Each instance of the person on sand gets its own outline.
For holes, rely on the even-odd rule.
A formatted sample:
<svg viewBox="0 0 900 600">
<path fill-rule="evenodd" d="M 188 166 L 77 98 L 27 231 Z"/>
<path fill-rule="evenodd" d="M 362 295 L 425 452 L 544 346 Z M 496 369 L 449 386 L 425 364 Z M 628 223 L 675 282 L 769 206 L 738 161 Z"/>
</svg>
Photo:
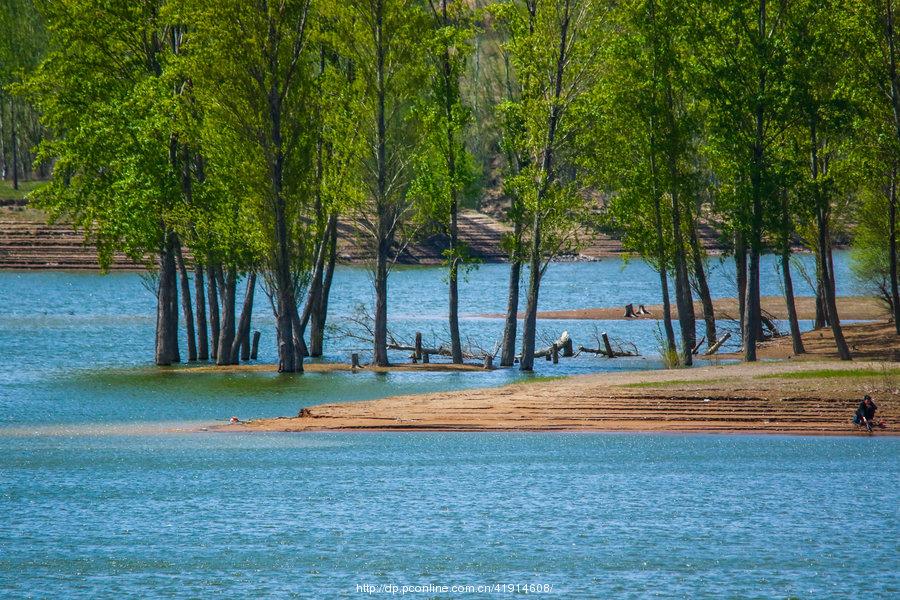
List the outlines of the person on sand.
<svg viewBox="0 0 900 600">
<path fill-rule="evenodd" d="M 858 426 L 865 426 L 870 433 L 874 426 L 883 427 L 883 423 L 874 420 L 877 407 L 869 395 L 865 395 L 863 400 L 859 405 L 853 419 L 853 423 Z"/>
</svg>

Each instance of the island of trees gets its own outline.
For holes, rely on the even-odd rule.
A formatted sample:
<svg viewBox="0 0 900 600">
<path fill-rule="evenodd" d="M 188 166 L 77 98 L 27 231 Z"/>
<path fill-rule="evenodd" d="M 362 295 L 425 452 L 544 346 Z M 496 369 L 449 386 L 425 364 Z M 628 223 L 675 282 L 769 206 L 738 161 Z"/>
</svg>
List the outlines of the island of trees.
<svg viewBox="0 0 900 600">
<path fill-rule="evenodd" d="M 779 255 L 794 353 L 804 352 L 794 304 L 791 255 L 799 245 L 815 253 L 816 327 L 831 327 L 840 358 L 851 359 L 837 310 L 832 250 L 836 240 L 852 237 L 857 271 L 890 306 L 900 335 L 896 230 L 900 116 L 894 1 L 784 0 L 496 0 L 7 0 L 0 12 L 0 164 L 4 179 L 48 175 L 49 182 L 32 193 L 30 201 L 85 232 L 105 265 L 117 251 L 148 262 L 157 299 L 156 364 L 212 359 L 224 366 L 247 358 L 256 278 L 261 280 L 275 316 L 279 372 L 301 372 L 305 357 L 322 355 L 339 222 L 348 224 L 367 253 L 373 275 L 372 362 L 387 365 L 389 281 L 395 258 L 415 236 L 438 233 L 447 237 L 449 358 L 461 363 L 458 279 L 471 260 L 457 233 L 459 209 L 494 179 L 506 200 L 510 290 L 499 364 L 532 370 L 541 281 L 554 256 L 576 250 L 594 230 L 618 231 L 626 247 L 659 271 L 666 348 L 689 366 L 696 345 L 694 300 L 702 306 L 706 343 L 716 345 L 718 334 L 697 227 L 713 222 L 729 245 L 736 268 L 744 359 L 754 362 L 763 330 L 760 302 L 760 256 L 767 251 Z M 669 298 L 674 294 L 680 336 L 676 337 Z M 516 312 L 523 294 L 526 304 L 521 333 Z M 187 340 L 187 357 L 180 356 L 180 322 Z M 238 285 L 247 286 L 243 307 L 236 307 Z"/>
</svg>

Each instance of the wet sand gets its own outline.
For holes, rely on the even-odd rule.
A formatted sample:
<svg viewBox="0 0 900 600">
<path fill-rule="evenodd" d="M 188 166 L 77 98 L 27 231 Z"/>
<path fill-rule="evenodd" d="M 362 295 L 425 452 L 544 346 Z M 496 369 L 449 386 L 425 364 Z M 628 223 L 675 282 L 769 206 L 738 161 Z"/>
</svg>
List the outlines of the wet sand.
<svg viewBox="0 0 900 600">
<path fill-rule="evenodd" d="M 897 363 L 857 360 L 848 363 L 829 359 L 823 344 L 817 355 L 819 331 L 808 334 L 812 356 L 801 360 L 722 365 L 709 364 L 691 369 L 609 373 L 521 383 L 498 388 L 394 397 L 372 401 L 321 405 L 303 409 L 297 417 L 259 420 L 216 429 L 222 431 L 418 430 L 464 431 L 565 431 L 759 433 L 817 435 L 869 435 L 850 424 L 852 416 L 863 393 L 871 393 L 879 407 L 878 418 L 888 421 L 888 430 L 879 430 L 873 435 L 898 435 L 900 429 L 900 367 Z M 883 356 L 898 350 L 900 339 L 883 323 L 847 327 L 850 342 L 880 344 Z M 772 343 L 771 347 L 791 342 L 784 338 Z M 876 351 L 866 345 L 865 350 L 876 356 Z"/>
<path fill-rule="evenodd" d="M 887 319 L 888 311 L 884 304 L 875 297 L 838 297 L 838 312 L 842 320 L 872 320 Z M 624 307 L 550 311 L 538 312 L 538 319 L 609 320 L 635 320 L 635 318 L 624 318 Z M 777 319 L 788 319 L 784 298 L 780 296 L 766 296 L 761 299 L 762 309 Z M 729 319 L 736 320 L 738 313 L 738 304 L 735 298 L 713 300 L 713 304 L 717 319 Z M 811 296 L 796 297 L 795 305 L 800 320 L 811 320 L 815 318 L 815 298 Z M 636 319 L 662 320 L 662 305 L 646 305 L 650 315 L 639 315 Z M 702 305 L 695 301 L 695 314 L 697 318 L 703 318 Z M 488 318 L 503 318 L 504 314 L 486 314 L 480 316 Z M 672 311 L 672 318 L 677 319 L 677 311 L 673 302 Z"/>
</svg>

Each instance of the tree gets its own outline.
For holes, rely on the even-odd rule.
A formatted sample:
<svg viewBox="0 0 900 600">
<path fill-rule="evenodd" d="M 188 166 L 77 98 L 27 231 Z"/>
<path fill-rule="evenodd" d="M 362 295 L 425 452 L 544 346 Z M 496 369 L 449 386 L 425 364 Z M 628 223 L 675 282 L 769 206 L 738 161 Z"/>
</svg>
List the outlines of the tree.
<svg viewBox="0 0 900 600">
<path fill-rule="evenodd" d="M 839 156 L 838 148 L 844 141 L 844 132 L 850 124 L 850 101 L 844 94 L 842 81 L 845 77 L 841 59 L 846 42 L 841 35 L 839 3 L 817 2 L 796 4 L 786 16 L 787 30 L 791 47 L 786 70 L 791 78 L 792 113 L 798 117 L 797 130 L 809 160 L 808 176 L 802 179 L 817 226 L 817 265 L 826 311 L 841 360 L 850 360 L 850 350 L 844 338 L 836 303 L 836 286 L 832 255 L 833 196 L 838 192 L 833 171 Z"/>
<path fill-rule="evenodd" d="M 660 169 L 661 153 L 660 143 L 662 106 L 657 61 L 658 48 L 655 44 L 658 24 L 649 17 L 655 17 L 656 0 L 623 5 L 616 21 L 616 35 L 609 40 L 603 58 L 607 66 L 592 95 L 595 126 L 584 137 L 586 147 L 581 155 L 586 178 L 606 194 L 605 226 L 621 234 L 624 248 L 641 256 L 659 272 L 663 311 L 663 319 L 667 351 L 677 353 L 671 314 L 668 273 L 672 263 L 673 248 L 671 204 L 664 195 L 665 181 Z"/>
<path fill-rule="evenodd" d="M 22 96 L 12 93 L 14 88 L 35 70 L 47 49 L 47 40 L 44 20 L 30 0 L 7 0 L 0 5 L 0 29 L 4 34 L 0 39 L 0 177 L 5 180 L 12 178 L 14 189 L 19 189 L 19 175 L 29 178 L 35 149 L 43 139 L 43 128 L 31 105 L 22 101 Z M 39 167 L 43 172 L 43 163 Z"/>
<path fill-rule="evenodd" d="M 519 173 L 516 186 L 523 190 L 520 199 L 531 218 L 528 295 L 523 328 L 520 370 L 530 371 L 533 367 L 537 310 L 541 277 L 547 265 L 545 258 L 554 255 L 570 236 L 575 235 L 585 202 L 574 184 L 560 177 L 560 166 L 565 164 L 566 151 L 576 147 L 574 138 L 584 129 L 578 114 L 587 108 L 588 92 L 601 67 L 597 58 L 604 29 L 605 4 L 590 1 L 570 0 L 549 1 L 529 0 L 524 5 L 509 1 L 503 11 L 508 22 L 513 24 L 507 44 L 511 61 L 522 84 L 520 107 L 523 128 L 522 143 L 530 158 L 530 165 Z"/>
<path fill-rule="evenodd" d="M 736 241 L 739 295 L 745 297 L 741 312 L 745 361 L 757 360 L 757 343 L 761 335 L 760 262 L 767 220 L 778 213 L 771 205 L 775 197 L 772 158 L 772 150 L 785 142 L 784 127 L 788 95 L 787 83 L 782 71 L 785 60 L 784 20 L 785 2 L 776 6 L 774 16 L 770 15 L 767 0 L 727 5 L 703 0 L 696 5 L 692 26 L 699 94 L 708 104 L 706 154 L 722 186 L 719 193 L 719 207 L 731 215 Z M 745 247 L 747 264 L 744 268 Z"/>
<path fill-rule="evenodd" d="M 171 57 L 171 30 L 160 16 L 161 3 L 148 0 L 141 2 L 114 2 L 99 12 L 90 2 L 48 3 L 42 6 L 50 34 L 50 49 L 45 60 L 28 80 L 23 92 L 41 112 L 43 122 L 55 135 L 40 145 L 39 160 L 56 161 L 52 182 L 34 193 L 34 200 L 54 218 L 66 217 L 97 245 L 101 267 L 108 266 L 113 252 L 121 250 L 137 261 L 144 261 L 148 252 L 157 255 L 157 328 L 155 360 L 158 366 L 180 361 L 177 327 L 178 317 L 173 209 L 182 201 L 181 176 L 172 154 L 172 90 L 163 72 Z"/>
<path fill-rule="evenodd" d="M 415 209 L 408 189 L 414 176 L 413 161 L 421 146 L 422 128 L 410 119 L 414 103 L 427 81 L 427 66 L 420 58 L 425 55 L 422 32 L 428 29 L 427 14 L 418 3 L 407 0 L 349 0 L 330 7 L 334 25 L 334 47 L 352 64 L 354 79 L 350 84 L 354 98 L 356 123 L 364 142 L 365 151 L 356 156 L 354 167 L 361 173 L 362 192 L 351 198 L 348 208 L 361 231 L 367 236 L 374 257 L 373 274 L 375 296 L 373 364 L 384 366 L 389 363 L 387 352 L 388 273 L 407 236 L 404 228 Z"/>
<path fill-rule="evenodd" d="M 848 71 L 857 76 L 853 89 L 860 91 L 857 100 L 864 108 L 856 121 L 855 152 L 858 172 L 879 173 L 878 178 L 865 177 L 862 202 L 859 208 L 860 226 L 854 241 L 857 276 L 875 285 L 891 307 L 897 334 L 900 335 L 900 291 L 898 281 L 897 218 L 896 176 L 900 155 L 900 76 L 897 65 L 898 59 L 896 14 L 897 8 L 893 0 L 880 0 L 876 2 L 856 3 L 849 6 L 848 35 L 858 42 L 849 46 L 853 68 Z"/>
<path fill-rule="evenodd" d="M 307 229 L 310 192 L 313 182 L 311 134 L 315 129 L 314 113 L 308 108 L 312 103 L 312 74 L 316 58 L 310 44 L 312 12 L 309 0 L 257 3 L 197 0 L 187 3 L 192 35 L 198 47 L 195 53 L 197 61 L 192 78 L 203 102 L 210 107 L 210 117 L 221 126 L 220 156 L 234 151 L 244 157 L 240 178 L 226 178 L 232 185 L 231 192 L 251 204 L 264 232 L 265 281 L 273 299 L 279 359 L 279 372 L 299 372 L 303 370 L 303 329 L 297 306 L 298 291 L 308 279 L 311 245 Z"/>
<path fill-rule="evenodd" d="M 463 361 L 459 327 L 458 304 L 458 283 L 460 264 L 467 260 L 467 248 L 458 239 L 458 215 L 460 200 L 463 192 L 472 179 L 470 161 L 466 148 L 464 136 L 471 114 L 463 102 L 460 83 L 471 50 L 470 41 L 475 32 L 471 24 L 471 11 L 467 3 L 461 0 L 439 0 L 438 4 L 430 2 L 434 26 L 434 37 L 429 53 L 436 58 L 430 93 L 421 113 L 429 131 L 425 138 L 427 146 L 424 155 L 434 154 L 439 160 L 423 160 L 424 171 L 420 173 L 419 184 L 437 205 L 431 213 L 444 223 L 448 223 L 446 230 L 449 240 L 449 247 L 445 252 L 449 273 L 448 321 L 450 336 L 452 362 L 459 365 Z"/>
</svg>

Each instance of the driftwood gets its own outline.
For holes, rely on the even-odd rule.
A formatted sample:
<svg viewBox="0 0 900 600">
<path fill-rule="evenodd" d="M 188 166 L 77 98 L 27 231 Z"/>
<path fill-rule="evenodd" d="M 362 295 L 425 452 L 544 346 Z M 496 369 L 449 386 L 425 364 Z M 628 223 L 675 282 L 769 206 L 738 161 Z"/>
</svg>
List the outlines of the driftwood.
<svg viewBox="0 0 900 600">
<path fill-rule="evenodd" d="M 608 358 L 627 357 L 631 357 L 640 356 L 635 347 L 634 350 L 626 350 L 620 346 L 618 350 L 614 349 L 607 333 L 603 332 L 600 337 L 603 343 L 603 348 L 588 348 L 583 346 L 579 346 L 578 353 L 585 352 L 604 356 Z"/>
<path fill-rule="evenodd" d="M 546 357 L 549 361 L 552 357 L 555 345 L 557 353 L 561 348 L 563 351 L 563 356 L 574 356 L 573 346 L 573 342 L 567 331 L 563 331 L 559 338 L 549 346 L 534 353 L 534 358 Z"/>
<path fill-rule="evenodd" d="M 694 347 L 693 346 L 692 353 L 693 355 L 697 355 L 699 352 L 700 348 L 705 341 L 706 340 L 705 336 L 698 341 Z"/>
<path fill-rule="evenodd" d="M 778 329 L 772 318 L 768 315 L 764 314 L 761 314 L 760 317 L 762 323 L 765 328 L 769 330 L 771 337 L 780 337 L 781 333 Z"/>
<path fill-rule="evenodd" d="M 423 362 L 429 362 L 424 358 L 428 355 L 434 355 L 452 357 L 451 349 L 447 348 L 442 345 L 436 348 L 428 348 L 420 346 L 417 347 L 398 343 L 390 343 L 386 346 L 389 350 L 408 351 L 420 356 Z M 463 358 L 478 360 L 483 359 L 485 354 L 478 355 L 467 352 L 462 352 Z"/>
<path fill-rule="evenodd" d="M 729 340 L 731 336 L 731 332 L 727 332 L 703 354 L 706 356 L 714 355 L 721 347 L 725 342 Z"/>
</svg>

